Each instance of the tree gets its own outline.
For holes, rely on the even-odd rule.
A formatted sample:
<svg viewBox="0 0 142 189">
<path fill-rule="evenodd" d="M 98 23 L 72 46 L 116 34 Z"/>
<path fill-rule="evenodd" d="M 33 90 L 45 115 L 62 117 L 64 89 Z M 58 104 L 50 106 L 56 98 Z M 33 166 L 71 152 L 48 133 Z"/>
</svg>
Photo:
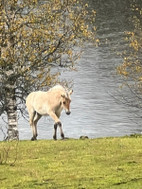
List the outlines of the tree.
<svg viewBox="0 0 142 189">
<path fill-rule="evenodd" d="M 133 14 L 131 21 L 132 24 L 134 29 L 131 31 L 126 31 L 126 41 L 128 42 L 128 46 L 125 51 L 123 55 L 123 64 L 117 68 L 119 74 L 122 75 L 125 82 L 124 81 L 124 86 L 126 86 L 128 87 L 131 94 L 131 100 L 129 97 L 129 100 L 125 98 L 124 97 L 126 103 L 131 106 L 136 107 L 140 109 L 142 106 L 142 12 L 141 1 L 135 1 L 131 4 L 132 16 Z"/>
<path fill-rule="evenodd" d="M 0 74 L 0 115 L 6 113 L 8 120 L 8 140 L 18 139 L 17 118 L 17 111 L 22 111 L 22 106 L 25 102 L 25 98 L 30 91 L 47 88 L 57 82 L 57 78 L 59 74 L 57 70 L 51 68 L 62 67 L 72 67 L 79 57 L 80 51 L 75 52 L 74 47 L 79 47 L 86 41 L 91 39 L 91 41 L 95 40 L 95 31 L 94 24 L 96 12 L 93 10 L 89 13 L 88 5 L 81 0 L 8 0 L 0 0 Z"/>
</svg>

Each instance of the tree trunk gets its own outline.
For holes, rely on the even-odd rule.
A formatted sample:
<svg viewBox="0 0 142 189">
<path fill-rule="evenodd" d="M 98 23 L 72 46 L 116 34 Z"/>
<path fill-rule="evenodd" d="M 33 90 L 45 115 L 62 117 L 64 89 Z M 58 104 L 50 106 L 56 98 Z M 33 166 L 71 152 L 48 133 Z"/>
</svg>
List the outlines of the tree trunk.
<svg viewBox="0 0 142 189">
<path fill-rule="evenodd" d="M 18 140 L 19 138 L 19 134 L 17 126 L 17 107 L 16 103 L 15 90 L 15 86 L 14 82 L 9 82 L 9 85 L 8 83 L 5 89 L 6 93 L 6 110 L 8 121 L 8 129 L 7 133 L 8 135 L 6 139 L 7 140 Z"/>
<path fill-rule="evenodd" d="M 8 133 L 7 140 L 17 140 L 19 139 L 19 135 L 17 125 L 17 114 L 16 101 L 12 98 L 10 98 L 8 104 L 7 103 L 8 108 L 7 109 L 8 125 L 8 128 L 7 135 Z"/>
</svg>

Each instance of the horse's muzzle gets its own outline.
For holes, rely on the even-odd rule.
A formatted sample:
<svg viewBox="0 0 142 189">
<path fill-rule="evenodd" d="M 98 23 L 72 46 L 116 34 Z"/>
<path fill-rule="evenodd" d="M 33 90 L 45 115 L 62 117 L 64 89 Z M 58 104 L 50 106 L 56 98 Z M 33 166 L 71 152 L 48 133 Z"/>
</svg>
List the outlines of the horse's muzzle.
<svg viewBox="0 0 142 189">
<path fill-rule="evenodd" d="M 66 114 L 69 115 L 72 113 L 69 111 L 67 111 Z"/>
</svg>

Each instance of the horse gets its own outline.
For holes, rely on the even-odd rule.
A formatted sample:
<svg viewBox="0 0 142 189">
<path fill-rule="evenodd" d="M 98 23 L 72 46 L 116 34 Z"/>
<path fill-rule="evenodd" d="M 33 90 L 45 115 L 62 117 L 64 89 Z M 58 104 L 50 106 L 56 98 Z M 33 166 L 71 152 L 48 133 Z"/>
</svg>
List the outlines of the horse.
<svg viewBox="0 0 142 189">
<path fill-rule="evenodd" d="M 67 115 L 70 115 L 71 111 L 70 110 L 70 106 L 71 100 L 70 95 L 72 94 L 73 90 L 67 91 L 64 87 L 60 85 L 56 85 L 45 92 L 43 91 L 38 91 L 32 92 L 27 96 L 26 100 L 26 104 L 29 115 L 29 122 L 32 129 L 33 136 L 32 136 L 31 140 L 37 140 L 37 135 L 38 137 L 37 130 L 37 123 L 41 117 L 45 115 L 49 116 L 53 119 L 54 123 L 54 132 L 53 139 L 56 140 L 57 140 L 57 129 L 58 125 L 60 129 L 60 134 L 62 139 L 65 139 L 62 127 L 62 124 L 59 118 L 63 109 L 64 109 Z"/>
</svg>

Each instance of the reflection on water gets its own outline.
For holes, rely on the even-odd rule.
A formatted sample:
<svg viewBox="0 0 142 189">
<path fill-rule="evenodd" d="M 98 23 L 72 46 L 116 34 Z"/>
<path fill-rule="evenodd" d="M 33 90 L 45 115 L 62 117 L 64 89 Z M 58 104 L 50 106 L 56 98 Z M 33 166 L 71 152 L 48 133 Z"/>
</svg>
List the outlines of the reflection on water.
<svg viewBox="0 0 142 189">
<path fill-rule="evenodd" d="M 141 132 L 140 126 L 135 123 L 137 119 L 133 117 L 136 110 L 127 107 L 123 104 L 117 103 L 113 96 L 115 95 L 121 82 L 118 78 L 114 77 L 116 74 L 115 69 L 118 64 L 122 63 L 122 58 L 116 54 L 123 52 L 127 46 L 126 42 L 124 39 L 124 32 L 131 29 L 130 21 L 131 13 L 129 6 L 129 1 L 122 1 L 124 0 L 115 1 L 91 0 L 92 5 L 96 9 L 97 13 L 96 23 L 97 29 L 97 36 L 100 41 L 99 47 L 95 47 L 89 44 L 86 44 L 85 51 L 77 66 L 77 72 L 63 72 L 62 77 L 69 80 L 73 79 L 74 85 L 74 92 L 72 95 L 72 101 L 71 106 L 72 112 L 70 116 L 68 116 L 63 112 L 61 118 L 63 124 L 63 128 L 66 136 L 69 137 L 78 138 L 82 135 L 86 135 L 92 138 L 108 136 L 120 136 L 133 133 Z M 51 139 L 53 134 L 53 121 L 47 117 L 43 117 L 39 122 L 38 127 L 39 139 Z M 20 139 L 30 139 L 32 135 L 30 127 L 27 121 L 20 119 L 19 122 Z"/>
</svg>

